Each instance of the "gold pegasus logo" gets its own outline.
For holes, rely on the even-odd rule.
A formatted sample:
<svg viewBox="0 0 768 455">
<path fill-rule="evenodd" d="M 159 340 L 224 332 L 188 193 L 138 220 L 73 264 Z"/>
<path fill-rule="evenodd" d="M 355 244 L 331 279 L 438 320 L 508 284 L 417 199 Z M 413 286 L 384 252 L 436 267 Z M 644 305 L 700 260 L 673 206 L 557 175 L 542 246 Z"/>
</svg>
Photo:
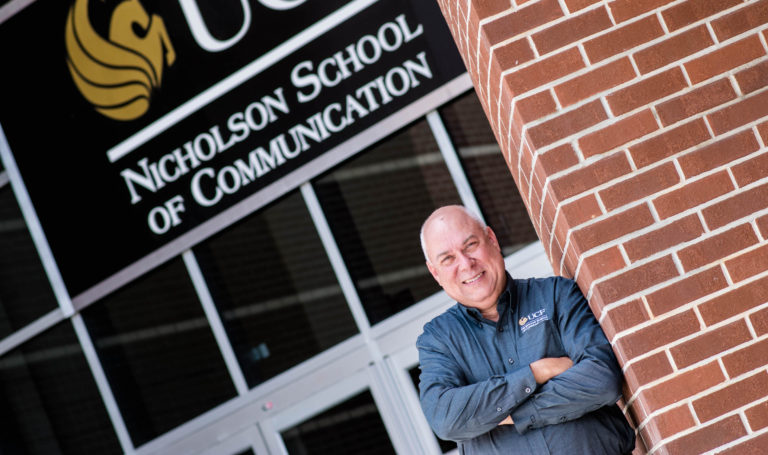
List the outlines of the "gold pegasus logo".
<svg viewBox="0 0 768 455">
<path fill-rule="evenodd" d="M 149 16 L 139 0 L 124 0 L 115 7 L 110 20 L 109 39 L 104 39 L 92 27 L 88 14 L 88 0 L 76 0 L 68 14 L 65 33 L 68 68 L 79 91 L 100 113 L 114 120 L 127 121 L 137 119 L 148 110 L 153 90 L 160 86 L 164 64 L 170 66 L 174 63 L 176 56 L 162 18 L 156 15 Z M 142 32 L 140 37 L 136 32 L 137 28 Z"/>
</svg>

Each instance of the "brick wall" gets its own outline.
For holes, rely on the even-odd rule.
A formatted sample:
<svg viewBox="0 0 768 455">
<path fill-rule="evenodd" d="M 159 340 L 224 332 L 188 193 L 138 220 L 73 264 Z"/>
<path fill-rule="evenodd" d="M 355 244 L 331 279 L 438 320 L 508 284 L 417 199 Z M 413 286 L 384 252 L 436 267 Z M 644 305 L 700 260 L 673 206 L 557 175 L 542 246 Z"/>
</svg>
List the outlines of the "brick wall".
<svg viewBox="0 0 768 455">
<path fill-rule="evenodd" d="M 683 454 L 716 451 L 738 454 L 768 452 L 768 188 L 768 43 L 768 1 L 708 0 L 438 0 L 535 226 L 557 273 L 577 278 L 626 372 L 625 403 L 645 445 L 636 452 Z"/>
</svg>

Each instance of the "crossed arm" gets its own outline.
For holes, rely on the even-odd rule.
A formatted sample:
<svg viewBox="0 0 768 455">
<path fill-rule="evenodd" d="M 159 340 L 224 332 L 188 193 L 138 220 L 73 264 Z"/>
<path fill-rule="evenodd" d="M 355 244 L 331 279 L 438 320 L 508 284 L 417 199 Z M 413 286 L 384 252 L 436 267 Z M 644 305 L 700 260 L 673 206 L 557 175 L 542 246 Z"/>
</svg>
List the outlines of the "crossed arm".
<svg viewBox="0 0 768 455">
<path fill-rule="evenodd" d="M 529 366 L 504 375 L 497 375 L 476 383 L 468 383 L 460 365 L 447 346 L 439 341 L 443 337 L 438 333 L 430 333 L 417 344 L 422 371 L 420 389 L 422 407 L 428 420 L 438 436 L 444 439 L 460 440 L 473 438 L 492 430 L 499 424 L 515 424 L 515 430 L 522 434 L 531 429 L 575 419 L 601 407 L 615 403 L 620 395 L 620 371 L 610 346 L 575 283 L 560 281 L 557 298 L 563 300 L 558 309 L 557 323 L 567 357 L 548 357 L 532 362 Z"/>
<path fill-rule="evenodd" d="M 536 383 L 542 385 L 554 377 L 564 372 L 574 364 L 569 357 L 559 357 L 557 358 L 543 358 L 533 362 L 529 366 L 533 374 Z M 498 425 L 513 425 L 514 422 L 510 414 Z"/>
</svg>

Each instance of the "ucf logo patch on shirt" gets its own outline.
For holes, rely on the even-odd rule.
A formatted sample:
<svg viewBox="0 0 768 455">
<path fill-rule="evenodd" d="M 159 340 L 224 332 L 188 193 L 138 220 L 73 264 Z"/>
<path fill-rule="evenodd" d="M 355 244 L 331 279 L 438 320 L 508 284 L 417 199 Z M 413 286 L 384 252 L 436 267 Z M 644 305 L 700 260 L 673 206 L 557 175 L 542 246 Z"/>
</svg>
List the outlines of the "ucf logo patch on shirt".
<svg viewBox="0 0 768 455">
<path fill-rule="evenodd" d="M 523 317 L 518 321 L 522 332 L 523 333 L 532 328 L 549 319 L 548 315 L 546 313 L 545 309 L 541 309 L 528 315 Z"/>
</svg>

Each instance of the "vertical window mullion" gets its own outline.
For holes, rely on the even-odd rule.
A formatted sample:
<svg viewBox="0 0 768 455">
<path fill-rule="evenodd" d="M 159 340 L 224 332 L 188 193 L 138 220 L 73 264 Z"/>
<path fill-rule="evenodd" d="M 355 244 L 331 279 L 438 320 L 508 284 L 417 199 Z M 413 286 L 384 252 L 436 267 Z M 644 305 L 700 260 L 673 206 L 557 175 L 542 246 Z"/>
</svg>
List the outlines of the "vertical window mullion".
<svg viewBox="0 0 768 455">
<path fill-rule="evenodd" d="M 334 272 L 338 280 L 356 323 L 365 340 L 369 340 L 370 334 L 370 325 L 353 281 L 340 252 L 313 188 L 309 182 L 301 185 L 301 192 L 324 248 L 327 254 Z"/>
<path fill-rule="evenodd" d="M 132 442 L 126 425 L 118 406 L 90 336 L 80 314 L 75 314 L 71 319 L 72 324 L 99 391 L 124 453 L 129 454 L 135 453 L 135 449 Z"/>
<path fill-rule="evenodd" d="M 32 204 L 31 199 L 23 183 L 19 172 L 11 153 L 10 147 L 7 141 L 3 130 L 0 125 L 0 154 L 6 158 L 4 162 L 6 178 L 13 183 L 10 176 L 15 176 L 18 184 L 14 186 L 14 194 L 42 263 L 47 277 L 57 301 L 65 317 L 74 315 L 74 309 L 71 298 L 67 290 L 39 220 Z"/>
<path fill-rule="evenodd" d="M 475 213 L 483 219 L 483 214 L 459 159 L 458 154 L 439 114 L 437 111 L 431 111 L 426 117 L 431 130 L 437 142 L 438 146 L 464 206 Z"/>
<path fill-rule="evenodd" d="M 182 256 L 192 282 L 214 335 L 228 370 L 239 396 L 245 395 L 249 389 L 244 375 L 228 337 L 222 322 L 196 258 L 191 250 L 187 250 Z"/>
</svg>

